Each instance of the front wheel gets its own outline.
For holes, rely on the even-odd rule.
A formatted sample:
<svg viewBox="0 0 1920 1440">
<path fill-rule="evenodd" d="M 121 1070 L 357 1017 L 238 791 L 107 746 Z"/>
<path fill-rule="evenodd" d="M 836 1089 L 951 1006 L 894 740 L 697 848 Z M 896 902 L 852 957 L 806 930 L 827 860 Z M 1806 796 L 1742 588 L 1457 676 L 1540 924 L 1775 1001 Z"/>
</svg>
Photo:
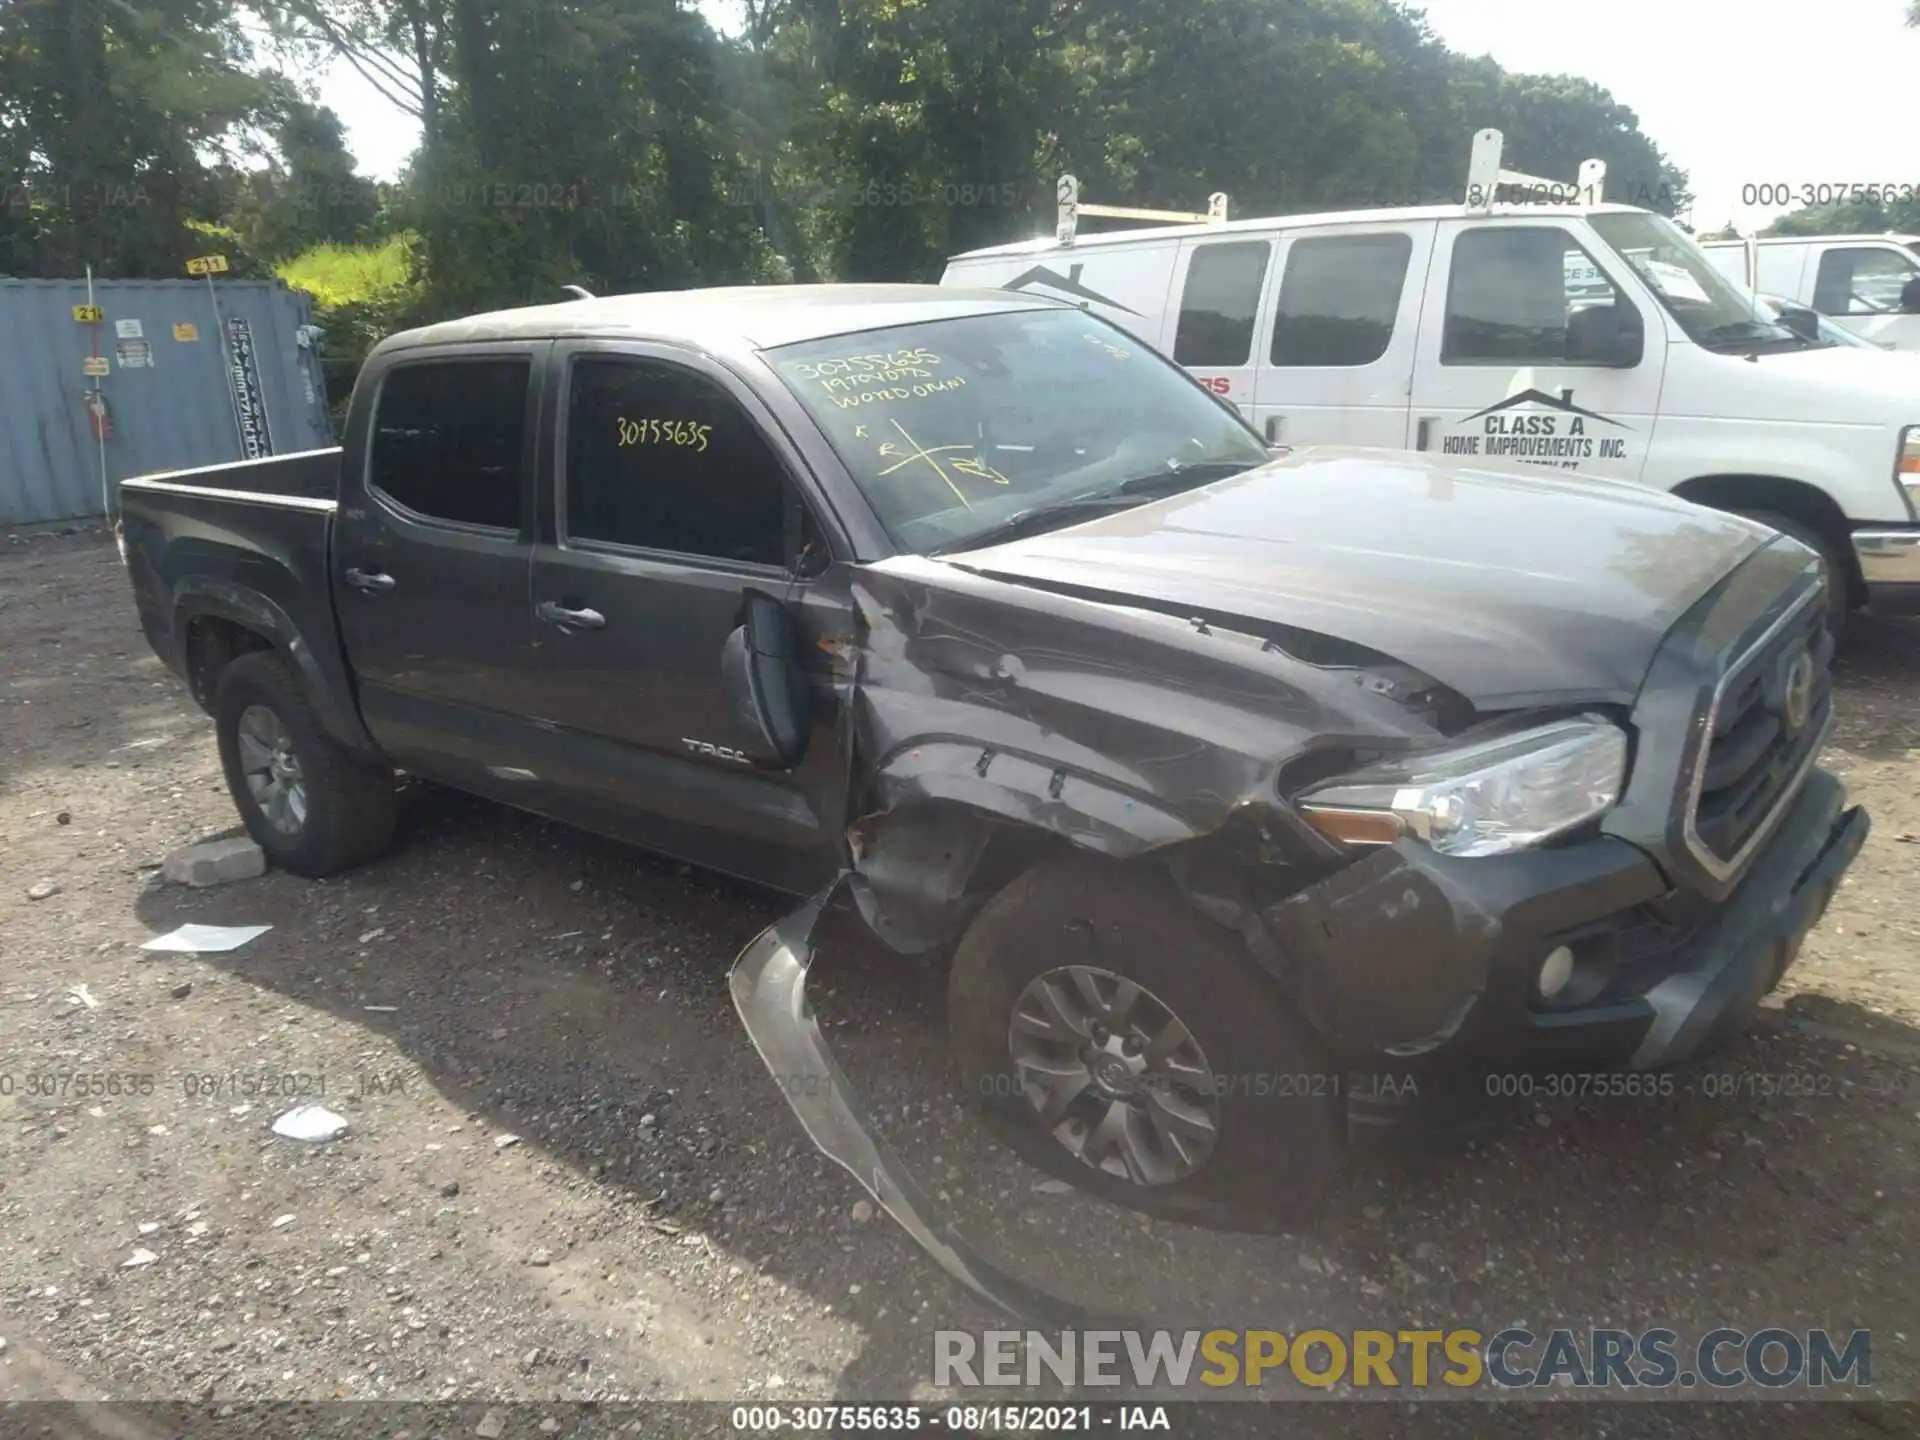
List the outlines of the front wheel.
<svg viewBox="0 0 1920 1440">
<path fill-rule="evenodd" d="M 257 651 L 237 657 L 220 677 L 214 708 L 218 745 L 227 783 L 248 832 L 273 864 L 299 876 L 324 877 L 376 857 L 390 845 L 398 815 L 391 772 L 360 759 L 333 740 L 320 724 L 287 661 L 275 652 Z"/>
<path fill-rule="evenodd" d="M 1173 1220 L 1239 1230 L 1289 1229 L 1309 1215 L 1342 1163 L 1346 1125 L 1343 1079 L 1312 1032 L 1292 1013 L 1237 939 L 1186 907 L 1164 880 L 1072 856 L 1031 870 L 987 904 L 955 952 L 947 990 L 950 1043 L 962 1075 L 997 1134 L 1031 1165 L 1121 1206 Z"/>
</svg>

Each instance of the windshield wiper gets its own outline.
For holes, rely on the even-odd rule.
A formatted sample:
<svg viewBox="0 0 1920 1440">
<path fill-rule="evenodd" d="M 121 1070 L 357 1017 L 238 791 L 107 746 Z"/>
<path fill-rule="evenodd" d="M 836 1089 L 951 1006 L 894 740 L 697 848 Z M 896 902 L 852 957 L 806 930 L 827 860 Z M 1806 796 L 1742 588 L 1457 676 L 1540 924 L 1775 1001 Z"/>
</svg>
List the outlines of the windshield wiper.
<svg viewBox="0 0 1920 1440">
<path fill-rule="evenodd" d="M 1804 337 L 1781 325 L 1755 319 L 1744 319 L 1711 327 L 1698 336 L 1698 343 L 1707 348 L 1789 343 L 1798 348 L 1803 348 L 1810 343 Z"/>
<path fill-rule="evenodd" d="M 1242 473 L 1266 462 L 1264 458 L 1259 460 L 1221 459 L 1173 463 L 1167 470 L 1137 477 L 1118 485 L 1116 493 L 1153 496 L 1170 494 L 1211 481 Z"/>
<path fill-rule="evenodd" d="M 1078 516 L 1131 507 L 1140 503 L 1138 495 L 1123 495 L 1115 491 L 1102 491 L 1096 493 L 1079 495 L 1026 508 L 983 530 L 929 550 L 928 554 L 937 555 L 980 548 L 1047 530 Z"/>
<path fill-rule="evenodd" d="M 1260 461 L 1214 460 L 1183 463 L 1127 481 L 1113 488 L 1072 496 L 1023 509 L 980 532 L 927 551 L 934 555 L 979 548 L 1047 530 L 1079 516 L 1128 508 L 1257 467 Z"/>
</svg>

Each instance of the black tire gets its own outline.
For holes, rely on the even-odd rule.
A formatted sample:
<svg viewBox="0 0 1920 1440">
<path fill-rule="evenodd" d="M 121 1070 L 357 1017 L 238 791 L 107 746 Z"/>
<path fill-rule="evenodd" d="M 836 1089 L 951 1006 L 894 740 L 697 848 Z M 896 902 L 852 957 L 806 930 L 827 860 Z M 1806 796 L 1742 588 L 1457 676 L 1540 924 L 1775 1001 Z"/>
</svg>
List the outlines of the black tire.
<svg viewBox="0 0 1920 1440">
<path fill-rule="evenodd" d="M 1837 642 L 1845 630 L 1852 610 L 1851 571 L 1847 556 L 1842 554 L 1831 539 L 1805 521 L 1780 512 L 1761 510 L 1744 510 L 1737 513 L 1748 519 L 1775 529 L 1813 550 L 1820 556 L 1826 579 L 1826 618 L 1829 632 Z"/>
<path fill-rule="evenodd" d="M 1122 1207 L 1177 1221 L 1243 1231 L 1289 1230 L 1309 1217 L 1344 1162 L 1346 1132 L 1345 1084 L 1317 1039 L 1235 937 L 1185 906 L 1163 877 L 1075 856 L 1045 863 L 1016 880 L 984 906 L 955 951 L 948 982 L 948 1038 L 964 1084 L 997 1134 L 1031 1165 Z M 1023 1091 L 1010 1033 L 1016 1004 L 1038 978 L 1069 964 L 1095 967 L 1143 986 L 1155 1016 L 1170 1010 L 1192 1034 L 1213 1077 L 1214 1136 L 1210 1152 L 1187 1174 L 1149 1184 L 1111 1172 L 1077 1156 L 1043 1120 L 1035 1100 Z M 1089 1090 L 1085 1103 L 1104 1108 L 1108 1099 Z"/>
<path fill-rule="evenodd" d="M 375 858 L 389 848 L 397 822 L 397 803 L 391 770 L 362 760 L 338 744 L 323 729 L 287 661 L 276 652 L 258 651 L 239 656 L 223 671 L 213 706 L 218 744 L 227 784 L 249 833 L 276 867 L 311 878 L 328 876 Z M 255 709 L 269 712 L 284 730 L 304 793 L 305 812 L 291 832 L 276 826 L 250 789 L 242 756 L 241 719 Z"/>
</svg>

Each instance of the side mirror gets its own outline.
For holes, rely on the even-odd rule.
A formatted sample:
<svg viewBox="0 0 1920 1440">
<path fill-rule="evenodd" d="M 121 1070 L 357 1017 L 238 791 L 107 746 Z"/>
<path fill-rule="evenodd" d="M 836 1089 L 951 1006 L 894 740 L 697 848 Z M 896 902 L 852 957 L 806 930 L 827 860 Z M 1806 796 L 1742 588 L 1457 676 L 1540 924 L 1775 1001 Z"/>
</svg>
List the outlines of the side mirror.
<svg viewBox="0 0 1920 1440">
<path fill-rule="evenodd" d="M 1569 361 L 1619 368 L 1631 368 L 1639 364 L 1643 354 L 1644 336 L 1637 312 L 1616 303 L 1590 306 L 1574 312 L 1569 318 L 1566 336 L 1566 356 Z"/>
<path fill-rule="evenodd" d="M 1795 305 L 1781 305 L 1778 310 L 1776 318 L 1778 324 L 1804 339 L 1815 342 L 1819 339 L 1819 316 L 1816 312 L 1806 307 Z"/>
<path fill-rule="evenodd" d="M 800 664 L 798 628 L 786 607 L 769 595 L 749 590 L 745 597 L 744 622 L 729 634 L 721 653 L 722 686 L 742 753 L 754 764 L 766 768 L 793 768 L 805 754 L 811 731 L 811 701 L 806 676 Z"/>
</svg>

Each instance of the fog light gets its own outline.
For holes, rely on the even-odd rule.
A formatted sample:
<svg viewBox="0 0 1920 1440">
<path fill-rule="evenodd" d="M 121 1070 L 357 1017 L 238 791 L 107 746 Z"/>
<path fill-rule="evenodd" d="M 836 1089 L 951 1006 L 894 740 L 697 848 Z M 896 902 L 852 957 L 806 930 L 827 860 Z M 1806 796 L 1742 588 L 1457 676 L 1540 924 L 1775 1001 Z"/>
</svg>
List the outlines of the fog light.
<svg viewBox="0 0 1920 1440">
<path fill-rule="evenodd" d="M 1550 1000 L 1566 988 L 1573 978 L 1575 967 L 1575 957 L 1571 948 L 1562 945 L 1551 951 L 1541 965 L 1537 980 L 1538 992 L 1542 998 Z"/>
</svg>

